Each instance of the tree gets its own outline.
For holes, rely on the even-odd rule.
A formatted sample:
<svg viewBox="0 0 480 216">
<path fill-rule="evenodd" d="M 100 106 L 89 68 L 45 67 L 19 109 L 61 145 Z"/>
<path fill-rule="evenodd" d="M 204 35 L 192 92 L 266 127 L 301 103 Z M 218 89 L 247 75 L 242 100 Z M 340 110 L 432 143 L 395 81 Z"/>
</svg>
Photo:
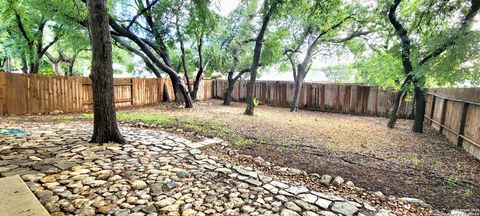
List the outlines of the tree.
<svg viewBox="0 0 480 216">
<path fill-rule="evenodd" d="M 231 102 L 231 96 L 235 83 L 240 79 L 249 73 L 253 57 L 252 55 L 253 51 L 252 41 L 254 29 L 251 22 L 256 12 L 257 6 L 256 1 L 242 1 L 226 18 L 219 21 L 220 22 L 216 32 L 211 38 L 210 52 L 209 54 L 211 59 L 209 69 L 218 71 L 227 75 L 227 87 L 224 91 L 223 105 L 229 106 Z M 265 65 L 270 64 L 262 60 L 260 64 Z"/>
<path fill-rule="evenodd" d="M 428 4 L 428 8 L 438 8 L 434 10 L 421 11 L 422 7 L 415 2 L 405 2 L 405 4 L 411 8 L 418 9 L 414 17 L 417 18 L 410 25 L 410 29 L 407 29 L 400 19 L 397 16 L 397 10 L 402 0 L 395 0 L 388 9 L 388 19 L 396 34 L 399 39 L 399 44 L 400 56 L 403 68 L 404 76 L 403 84 L 397 92 L 395 96 L 392 114 L 387 126 L 391 128 L 395 126 L 397 112 L 403 94 L 409 83 L 413 85 L 415 108 L 415 117 L 412 129 L 414 132 L 423 133 L 423 127 L 425 108 L 425 95 L 426 69 L 431 61 L 443 54 L 456 45 L 465 37 L 469 35 L 469 29 L 475 16 L 480 8 L 480 1 L 476 0 L 472 0 L 469 7 L 464 6 L 463 1 L 456 1 L 451 6 L 449 2 L 424 1 Z M 464 11 L 467 9 L 459 25 L 446 28 L 441 32 L 437 32 L 437 27 L 442 27 L 447 24 L 446 20 L 456 12 L 460 12 Z M 411 39 L 414 37 L 420 37 L 420 39 Z M 462 59 L 462 57 L 457 55 L 457 58 Z M 438 18 L 446 18 L 442 21 Z M 414 48 L 415 54 L 411 53 Z"/>
<path fill-rule="evenodd" d="M 250 70 L 250 79 L 247 85 L 246 103 L 247 103 L 246 109 L 244 114 L 249 115 L 254 115 L 254 101 L 253 94 L 255 82 L 256 80 L 257 72 L 259 65 L 262 48 L 264 37 L 266 33 L 268 25 L 272 17 L 276 11 L 278 6 L 281 2 L 281 0 L 265 0 L 263 4 L 263 15 L 261 25 L 261 27 L 255 40 L 255 44 L 254 48 L 252 64 Z"/>
<path fill-rule="evenodd" d="M 110 13 L 109 18 L 109 22 L 111 29 L 111 33 L 116 41 L 121 45 L 142 58 L 149 67 L 156 67 L 159 71 L 163 71 L 169 75 L 175 94 L 175 102 L 185 104 L 185 108 L 191 108 L 193 105 L 188 89 L 180 75 L 173 65 L 170 56 L 166 41 L 168 34 L 167 26 L 163 24 L 169 20 L 171 14 L 166 15 L 166 11 L 171 12 L 171 1 L 146 0 L 144 1 L 135 1 L 136 11 L 133 11 L 128 3 L 124 2 L 120 2 L 116 4 L 119 9 L 116 13 L 125 18 L 120 20 Z M 78 24 L 85 26 L 85 22 L 79 19 Z M 87 1 L 81 0 L 85 3 Z"/>
<path fill-rule="evenodd" d="M 342 5 L 342 1 L 335 0 L 325 1 L 302 0 L 297 2 L 288 10 L 287 20 L 285 24 L 291 31 L 291 35 L 288 39 L 289 41 L 284 53 L 287 57 L 291 65 L 295 84 L 295 88 L 290 111 L 293 112 L 298 112 L 299 96 L 304 80 L 311 67 L 312 60 L 318 53 L 319 45 L 323 43 L 344 43 L 357 37 L 366 35 L 370 33 L 368 30 L 362 30 L 362 24 L 355 19 L 353 10 L 347 5 Z M 348 30 L 353 32 L 346 37 L 338 39 L 338 34 L 346 32 L 341 32 L 341 27 L 346 25 L 349 27 Z M 354 7 L 358 10 L 358 6 Z"/>
<path fill-rule="evenodd" d="M 190 10 L 190 19 L 186 27 L 187 28 L 186 32 L 192 36 L 195 40 L 198 58 L 197 62 L 197 66 L 198 70 L 195 76 L 193 87 L 190 91 L 191 96 L 194 101 L 196 100 L 197 94 L 202 77 L 208 66 L 210 60 L 205 60 L 204 52 L 205 40 L 207 35 L 215 30 L 218 17 L 217 18 L 213 12 L 209 9 L 207 0 L 197 0 L 193 2 L 193 6 Z M 182 62 L 185 71 L 187 71 L 184 61 L 182 58 Z M 183 48 L 182 51 L 182 57 L 183 59 L 185 53 Z M 181 44 L 183 43 L 180 35 L 179 39 Z M 187 84 L 190 85 L 188 78 L 187 80 Z M 177 33 L 181 34 L 181 30 Z"/>
<path fill-rule="evenodd" d="M 88 18 L 92 48 L 92 70 L 90 77 L 92 81 L 94 109 L 94 130 L 92 138 L 90 142 L 99 143 L 114 142 L 122 144 L 126 143 L 117 126 L 114 101 L 113 71 L 112 62 L 112 46 L 109 25 L 109 17 L 107 7 L 107 0 L 87 0 Z"/>
<path fill-rule="evenodd" d="M 54 38 L 44 46 L 44 32 L 48 25 L 49 18 L 44 16 L 41 11 L 34 7 L 31 7 L 31 5 L 27 5 L 17 4 L 17 2 L 11 1 L 9 6 L 11 10 L 12 15 L 15 17 L 15 21 L 18 32 L 22 37 L 25 44 L 26 52 L 28 52 L 28 61 L 29 73 L 34 74 L 38 74 L 39 72 L 41 60 L 50 47 L 58 41 L 60 34 L 55 34 Z M 54 25 L 50 28 L 60 28 Z"/>
</svg>

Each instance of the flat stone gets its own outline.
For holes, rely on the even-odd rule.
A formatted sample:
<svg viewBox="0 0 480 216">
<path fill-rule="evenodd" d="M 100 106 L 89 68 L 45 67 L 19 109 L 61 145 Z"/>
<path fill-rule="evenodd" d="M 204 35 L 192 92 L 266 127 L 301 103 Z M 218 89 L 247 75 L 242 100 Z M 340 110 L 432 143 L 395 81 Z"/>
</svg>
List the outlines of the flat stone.
<svg viewBox="0 0 480 216">
<path fill-rule="evenodd" d="M 314 203 L 318 206 L 323 209 L 328 209 L 330 205 L 332 202 L 332 201 L 321 198 L 318 198 L 316 202 Z"/>
<path fill-rule="evenodd" d="M 316 206 L 308 203 L 302 200 L 295 200 L 294 202 L 303 209 L 309 211 L 315 211 L 315 212 L 319 210 L 320 209 Z"/>
<path fill-rule="evenodd" d="M 306 211 L 302 213 L 302 216 L 318 216 L 320 215 L 316 213 L 311 211 Z"/>
<path fill-rule="evenodd" d="M 297 195 L 303 193 L 309 192 L 309 191 L 306 187 L 300 186 L 292 186 L 284 190 L 295 195 Z"/>
<path fill-rule="evenodd" d="M 62 161 L 54 164 L 52 165 L 62 170 L 70 169 L 70 168 L 78 165 L 77 163 L 73 162 L 66 161 Z"/>
<path fill-rule="evenodd" d="M 285 205 L 285 207 L 293 211 L 298 212 L 302 211 L 302 210 L 298 205 L 293 202 L 287 202 L 283 205 Z"/>
<path fill-rule="evenodd" d="M 419 199 L 413 198 L 399 198 L 399 200 L 409 203 L 411 203 L 419 205 L 427 208 L 431 208 L 432 206 L 424 201 Z"/>
<path fill-rule="evenodd" d="M 283 209 L 282 210 L 280 214 L 280 216 L 301 216 L 296 212 L 285 208 Z"/>
<path fill-rule="evenodd" d="M 245 179 L 244 181 L 252 185 L 257 186 L 257 187 L 262 185 L 262 182 L 259 181 L 251 178 L 247 178 L 249 179 Z"/>
<path fill-rule="evenodd" d="M 277 194 L 279 190 L 277 190 L 279 189 L 270 184 L 266 184 L 262 187 L 264 188 L 270 192 L 274 194 Z"/>
<path fill-rule="evenodd" d="M 318 213 L 322 216 L 336 216 L 338 215 L 330 211 L 321 211 Z"/>
<path fill-rule="evenodd" d="M 10 176 L 12 177 L 0 178 L 0 207 L 2 215 L 28 216 L 32 215 L 41 216 L 47 216 L 51 215 L 48 212 L 38 200 L 28 187 L 19 176 Z"/>
<path fill-rule="evenodd" d="M 249 176 L 255 179 L 257 179 L 258 175 L 256 172 L 252 171 L 248 171 L 243 169 L 239 167 L 234 166 L 233 169 L 240 174 L 245 176 Z"/>
<path fill-rule="evenodd" d="M 278 188 L 283 189 L 287 189 L 289 186 L 288 185 L 278 181 L 271 181 L 270 184 Z"/>
<path fill-rule="evenodd" d="M 356 213 L 359 209 L 354 205 L 348 202 L 334 202 L 333 206 L 331 208 L 332 211 L 334 212 L 348 216 L 350 216 Z"/>
<path fill-rule="evenodd" d="M 317 201 L 317 196 L 316 196 L 312 194 L 299 194 L 301 195 L 296 196 L 300 199 L 308 203 L 312 203 L 311 204 L 315 203 L 316 199 Z"/>
</svg>

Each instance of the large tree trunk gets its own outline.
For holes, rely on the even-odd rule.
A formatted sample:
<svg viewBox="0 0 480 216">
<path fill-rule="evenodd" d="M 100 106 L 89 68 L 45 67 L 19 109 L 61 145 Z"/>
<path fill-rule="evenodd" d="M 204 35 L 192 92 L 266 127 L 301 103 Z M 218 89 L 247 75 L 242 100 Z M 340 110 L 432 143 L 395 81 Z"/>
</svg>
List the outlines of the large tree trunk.
<svg viewBox="0 0 480 216">
<path fill-rule="evenodd" d="M 306 71 L 304 70 L 306 69 L 299 65 L 297 75 L 295 81 L 295 87 L 294 94 L 291 105 L 291 112 L 298 112 L 299 110 L 299 100 L 300 92 L 302 88 L 305 76 Z"/>
<path fill-rule="evenodd" d="M 30 64 L 30 73 L 33 74 L 39 74 L 39 69 L 40 65 L 39 62 L 34 62 Z"/>
<path fill-rule="evenodd" d="M 233 90 L 236 81 L 233 77 L 233 71 L 230 71 L 228 75 L 227 81 L 228 81 L 227 87 L 224 93 L 223 100 L 223 105 L 228 106 L 231 104 L 231 94 Z"/>
<path fill-rule="evenodd" d="M 423 89 L 421 87 L 415 86 L 414 98 L 415 102 L 415 110 L 414 123 L 412 127 L 412 131 L 418 133 L 423 133 L 423 127 L 425 111 L 426 101 L 425 97 L 425 93 Z"/>
<path fill-rule="evenodd" d="M 112 50 L 111 37 L 109 29 L 109 18 L 107 8 L 107 0 L 87 0 L 89 25 L 92 48 L 92 70 L 90 76 L 92 81 L 94 109 L 94 130 L 92 138 L 90 142 L 99 143 L 114 142 L 124 144 L 126 141 L 121 134 L 117 126 L 114 102 L 113 70 L 112 65 Z"/>
<path fill-rule="evenodd" d="M 173 77 L 173 80 L 171 75 L 170 77 L 172 82 L 173 90 L 174 88 L 175 99 L 174 103 L 181 104 L 185 104 L 185 108 L 192 108 L 193 106 L 192 100 L 185 84 L 182 79 L 176 76 Z"/>
</svg>

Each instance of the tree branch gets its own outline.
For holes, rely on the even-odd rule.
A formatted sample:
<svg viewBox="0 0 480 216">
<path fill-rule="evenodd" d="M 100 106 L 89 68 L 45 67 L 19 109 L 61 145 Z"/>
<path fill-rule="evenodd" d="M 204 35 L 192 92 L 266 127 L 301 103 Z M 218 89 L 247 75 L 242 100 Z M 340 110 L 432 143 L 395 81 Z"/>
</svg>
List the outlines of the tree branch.
<svg viewBox="0 0 480 216">
<path fill-rule="evenodd" d="M 31 39 L 29 38 L 25 29 L 22 21 L 20 16 L 16 10 L 15 13 L 15 14 L 17 25 L 22 35 L 27 42 L 28 43 L 30 44 L 33 43 Z"/>
<path fill-rule="evenodd" d="M 431 59 L 438 56 L 444 52 L 449 47 L 457 43 L 457 39 L 462 35 L 466 35 L 468 34 L 468 30 L 472 23 L 475 16 L 477 15 L 480 8 L 480 1 L 478 0 L 471 0 L 472 5 L 471 6 L 469 11 L 464 18 L 461 24 L 459 31 L 445 43 L 444 44 L 425 56 L 419 63 L 420 66 L 426 63 L 427 62 Z"/>
<path fill-rule="evenodd" d="M 130 22 L 126 27 L 127 29 L 131 29 L 129 28 L 135 23 L 138 18 L 139 17 L 141 16 L 148 11 L 158 2 L 160 1 L 158 0 L 154 0 L 153 2 L 149 4 L 145 7 L 144 7 L 134 16 Z"/>
</svg>

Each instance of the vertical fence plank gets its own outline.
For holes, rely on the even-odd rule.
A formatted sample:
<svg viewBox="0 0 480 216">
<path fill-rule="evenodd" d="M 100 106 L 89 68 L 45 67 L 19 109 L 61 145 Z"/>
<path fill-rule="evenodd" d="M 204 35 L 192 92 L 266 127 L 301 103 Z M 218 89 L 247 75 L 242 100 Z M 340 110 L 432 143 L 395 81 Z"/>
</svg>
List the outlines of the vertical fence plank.
<svg viewBox="0 0 480 216">
<path fill-rule="evenodd" d="M 464 139 L 463 136 L 465 131 L 465 127 L 467 115 L 470 103 L 463 103 L 463 108 L 461 116 L 461 120 L 460 125 L 458 139 L 457 143 L 457 147 L 463 147 L 463 143 Z"/>
<path fill-rule="evenodd" d="M 443 129 L 445 129 L 441 126 L 445 124 L 446 115 L 447 111 L 447 101 L 448 103 L 447 99 L 443 99 L 443 102 L 441 108 L 442 112 L 441 110 L 441 115 L 440 126 L 439 133 L 441 134 L 443 133 Z"/>
</svg>

